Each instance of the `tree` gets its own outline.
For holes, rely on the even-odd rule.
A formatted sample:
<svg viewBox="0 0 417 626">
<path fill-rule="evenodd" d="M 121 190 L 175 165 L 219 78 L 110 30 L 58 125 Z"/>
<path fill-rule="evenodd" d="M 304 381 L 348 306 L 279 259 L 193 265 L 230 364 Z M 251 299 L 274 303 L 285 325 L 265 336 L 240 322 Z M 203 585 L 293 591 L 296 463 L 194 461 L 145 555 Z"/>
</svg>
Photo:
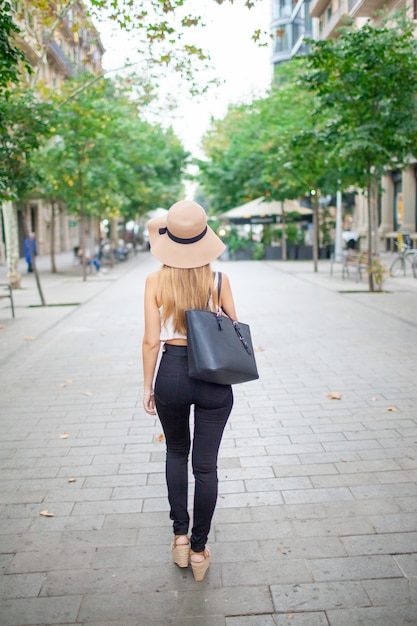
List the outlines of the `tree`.
<svg viewBox="0 0 417 626">
<path fill-rule="evenodd" d="M 288 156 L 285 148 L 292 140 L 293 135 L 309 126 L 310 122 L 310 97 L 307 89 L 300 86 L 299 77 L 304 62 L 299 59 L 294 59 L 277 69 L 276 82 L 267 97 L 255 100 L 251 104 L 230 107 L 225 119 L 213 121 L 210 129 L 203 139 L 203 147 L 207 158 L 199 162 L 200 174 L 199 179 L 208 194 L 214 211 L 229 209 L 240 202 L 248 201 L 259 196 L 281 201 L 297 197 L 301 194 L 294 176 L 287 166 Z"/>
<path fill-rule="evenodd" d="M 56 117 L 54 127 L 54 137 L 38 154 L 36 166 L 41 178 L 36 194 L 50 200 L 53 206 L 64 203 L 72 214 L 78 215 L 81 223 L 80 246 L 84 250 L 88 247 L 86 242 L 87 222 L 90 217 L 103 218 L 134 218 L 159 204 L 171 203 L 180 194 L 182 176 L 187 155 L 179 141 L 170 129 L 165 130 L 158 124 L 152 124 L 139 117 L 139 103 L 112 81 L 107 79 L 77 92 L 76 83 L 68 83 L 62 94 L 55 94 Z M 76 97 L 68 98 L 67 93 L 77 93 Z M 84 280 L 86 275 L 84 263 Z"/>
<path fill-rule="evenodd" d="M 311 42 L 312 50 L 308 58 L 308 69 L 305 79 L 316 99 L 315 111 L 319 116 L 328 118 L 326 132 L 332 133 L 332 143 L 328 145 L 329 153 L 340 163 L 349 164 L 349 169 L 356 186 L 365 189 L 367 196 L 368 230 L 369 288 L 373 291 L 372 259 L 374 251 L 372 231 L 376 222 L 372 200 L 372 189 L 379 186 L 382 174 L 387 167 L 400 167 L 408 162 L 416 145 L 417 135 L 417 42 L 414 38 L 414 22 L 407 20 L 401 12 L 389 21 L 383 20 L 380 25 L 373 26 L 368 22 L 361 30 L 352 26 L 344 29 L 338 39 Z"/>
<path fill-rule="evenodd" d="M 17 227 L 12 201 L 19 200 L 24 204 L 28 199 L 30 192 L 38 182 L 38 175 L 32 166 L 32 158 L 50 132 L 50 119 L 52 114 L 50 105 L 43 103 L 36 99 L 30 90 L 20 91 L 16 90 L 8 94 L 8 98 L 0 98 L 0 201 L 2 201 L 4 221 L 8 244 L 8 255 L 9 281 L 14 288 L 20 287 L 20 276 L 17 269 L 19 257 Z M 36 263 L 34 269 L 37 280 Z M 25 218 L 22 223 L 27 224 Z"/>
</svg>

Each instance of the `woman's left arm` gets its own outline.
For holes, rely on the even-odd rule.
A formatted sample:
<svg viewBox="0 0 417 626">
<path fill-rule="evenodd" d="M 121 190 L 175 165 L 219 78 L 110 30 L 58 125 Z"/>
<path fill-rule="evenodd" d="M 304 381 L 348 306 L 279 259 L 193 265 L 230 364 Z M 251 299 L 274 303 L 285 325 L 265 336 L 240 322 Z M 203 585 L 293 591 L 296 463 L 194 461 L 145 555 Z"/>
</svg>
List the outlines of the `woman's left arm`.
<svg viewBox="0 0 417 626">
<path fill-rule="evenodd" d="M 142 346 L 143 372 L 143 405 L 146 412 L 151 415 L 156 415 L 153 385 L 156 365 L 160 347 L 160 316 L 156 298 L 157 284 L 158 276 L 156 272 L 147 277 L 145 288 L 144 308 L 145 318 L 145 328 Z"/>
<path fill-rule="evenodd" d="M 238 320 L 236 311 L 233 297 L 229 280 L 226 274 L 222 273 L 222 284 L 220 298 L 220 307 L 234 320 Z"/>
</svg>

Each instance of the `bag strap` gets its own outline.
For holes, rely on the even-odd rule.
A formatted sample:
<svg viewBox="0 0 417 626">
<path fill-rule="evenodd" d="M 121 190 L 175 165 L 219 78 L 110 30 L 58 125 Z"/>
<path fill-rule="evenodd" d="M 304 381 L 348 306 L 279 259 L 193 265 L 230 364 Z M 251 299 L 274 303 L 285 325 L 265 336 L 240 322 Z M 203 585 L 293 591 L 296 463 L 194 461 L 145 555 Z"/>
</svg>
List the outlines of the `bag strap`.
<svg viewBox="0 0 417 626">
<path fill-rule="evenodd" d="M 218 297 L 218 311 L 217 315 L 220 315 L 220 311 L 224 311 L 222 312 L 230 319 L 232 319 L 229 315 L 226 310 L 222 308 L 221 310 L 220 305 L 220 300 L 222 281 L 222 272 L 217 272 L 217 277 L 218 283 L 217 287 Z"/>
<path fill-rule="evenodd" d="M 232 321 L 234 329 L 239 339 L 247 353 L 251 355 L 252 353 L 250 348 L 242 334 L 238 321 L 234 321 L 229 315 L 225 309 L 221 309 L 226 316 Z M 221 329 L 221 322 L 220 303 L 220 299 L 222 280 L 222 273 L 218 271 L 217 275 L 218 285 L 217 284 L 218 296 L 218 311 L 216 315 L 220 331 Z"/>
</svg>

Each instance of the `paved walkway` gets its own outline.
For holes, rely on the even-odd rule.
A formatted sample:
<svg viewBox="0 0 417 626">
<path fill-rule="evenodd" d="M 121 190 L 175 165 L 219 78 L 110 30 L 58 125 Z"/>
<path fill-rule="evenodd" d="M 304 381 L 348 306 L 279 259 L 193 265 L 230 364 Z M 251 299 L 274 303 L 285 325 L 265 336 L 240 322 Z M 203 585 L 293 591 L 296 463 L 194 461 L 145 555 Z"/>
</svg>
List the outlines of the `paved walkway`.
<svg viewBox="0 0 417 626">
<path fill-rule="evenodd" d="M 329 274 L 329 265 L 322 261 L 315 276 L 309 263 L 253 262 L 220 263 L 216 266 L 229 274 L 241 320 L 251 323 L 261 379 L 235 387 L 235 406 L 222 443 L 220 463 L 220 495 L 210 538 L 212 565 L 203 583 L 195 583 L 190 570 L 180 570 L 171 563 L 168 547 L 171 539 L 164 475 L 164 447 L 159 422 L 141 409 L 140 343 L 143 330 L 142 306 L 144 278 L 158 264 L 146 252 L 83 284 L 68 255 L 59 255 L 60 276 L 47 275 L 47 260 L 38 259 L 48 305 L 40 309 L 33 276 L 24 276 L 23 290 L 15 293 L 16 319 L 12 321 L 6 301 L 0 301 L 0 540 L 1 544 L 0 621 L 1 626 L 281 626 L 354 626 L 358 625 L 401 626 L 417 622 L 417 279 L 388 279 L 386 294 L 367 294 L 366 285 Z"/>
</svg>

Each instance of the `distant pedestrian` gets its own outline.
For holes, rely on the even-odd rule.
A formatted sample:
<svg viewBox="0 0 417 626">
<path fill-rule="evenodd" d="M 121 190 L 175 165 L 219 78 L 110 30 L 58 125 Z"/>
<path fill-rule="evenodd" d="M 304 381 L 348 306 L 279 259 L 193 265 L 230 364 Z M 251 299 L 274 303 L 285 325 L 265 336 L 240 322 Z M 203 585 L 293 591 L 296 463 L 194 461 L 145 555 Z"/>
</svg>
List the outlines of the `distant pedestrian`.
<svg viewBox="0 0 417 626">
<path fill-rule="evenodd" d="M 100 272 L 101 268 L 101 266 L 98 253 L 93 256 L 91 256 L 90 250 L 86 248 L 85 253 L 82 247 L 79 247 L 78 250 L 77 254 L 81 261 L 82 262 L 83 262 L 83 258 L 85 259 L 86 265 L 94 265 L 95 268 L 97 272 Z"/>
<path fill-rule="evenodd" d="M 37 254 L 36 239 L 35 234 L 36 233 L 32 232 L 28 235 L 30 236 L 24 240 L 24 246 L 25 258 L 27 263 L 28 269 L 27 268 L 28 273 L 33 272 L 33 259 Z"/>
</svg>

